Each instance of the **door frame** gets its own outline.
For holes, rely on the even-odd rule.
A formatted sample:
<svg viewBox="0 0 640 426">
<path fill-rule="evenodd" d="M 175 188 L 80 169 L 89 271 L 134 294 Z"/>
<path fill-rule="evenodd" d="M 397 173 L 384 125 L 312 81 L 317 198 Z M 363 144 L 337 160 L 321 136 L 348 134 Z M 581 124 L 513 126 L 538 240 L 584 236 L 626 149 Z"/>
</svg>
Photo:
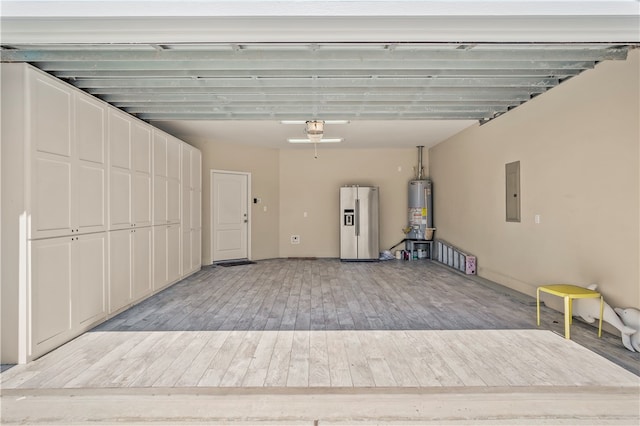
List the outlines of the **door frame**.
<svg viewBox="0 0 640 426">
<path fill-rule="evenodd" d="M 247 176 L 247 217 L 248 221 L 247 228 L 247 259 L 252 261 L 251 248 L 251 233 L 252 225 L 251 202 L 252 198 L 251 185 L 251 173 L 249 172 L 232 171 L 228 170 L 212 169 L 210 171 L 210 253 L 210 260 L 212 265 L 215 262 L 214 257 L 214 239 L 215 235 L 214 222 L 214 199 L 213 195 L 214 185 L 214 177 L 215 173 L 242 175 Z"/>
</svg>

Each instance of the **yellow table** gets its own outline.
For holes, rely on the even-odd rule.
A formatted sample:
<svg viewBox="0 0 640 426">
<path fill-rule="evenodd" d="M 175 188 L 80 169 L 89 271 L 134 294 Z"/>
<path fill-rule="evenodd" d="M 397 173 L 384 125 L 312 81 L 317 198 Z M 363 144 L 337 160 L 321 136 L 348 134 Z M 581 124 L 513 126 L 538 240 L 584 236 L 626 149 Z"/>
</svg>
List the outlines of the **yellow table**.
<svg viewBox="0 0 640 426">
<path fill-rule="evenodd" d="M 537 325 L 540 326 L 540 291 L 564 298 L 565 332 L 565 338 L 570 340 L 570 326 L 572 322 L 572 300 L 582 298 L 600 298 L 600 312 L 598 330 L 598 337 L 601 337 L 602 321 L 604 306 L 603 296 L 599 292 L 578 286 L 562 284 L 555 285 L 549 285 L 539 286 L 537 289 Z"/>
</svg>

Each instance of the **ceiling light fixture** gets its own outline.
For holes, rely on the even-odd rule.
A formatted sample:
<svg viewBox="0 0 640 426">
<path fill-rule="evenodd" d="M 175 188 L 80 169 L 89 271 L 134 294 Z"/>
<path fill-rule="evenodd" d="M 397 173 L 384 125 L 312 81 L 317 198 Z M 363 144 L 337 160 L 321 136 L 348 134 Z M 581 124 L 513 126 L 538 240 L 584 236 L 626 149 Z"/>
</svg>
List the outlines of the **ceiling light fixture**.
<svg viewBox="0 0 640 426">
<path fill-rule="evenodd" d="M 291 124 L 305 124 L 308 122 L 304 120 L 283 120 L 279 123 L 288 125 Z M 325 125 L 326 124 L 348 124 L 351 122 L 348 120 L 324 120 Z"/>
<path fill-rule="evenodd" d="M 342 138 L 321 138 L 319 141 L 315 142 L 312 140 L 308 138 L 289 138 L 286 140 L 290 143 L 298 144 L 317 143 L 339 143 L 344 141 L 344 139 Z"/>
<path fill-rule="evenodd" d="M 324 126 L 324 121 L 315 120 L 306 122 L 306 127 L 305 131 L 312 143 L 318 143 L 322 139 Z"/>
<path fill-rule="evenodd" d="M 318 143 L 338 143 L 344 140 L 341 138 L 323 138 L 325 121 L 321 120 L 309 120 L 304 122 L 305 126 L 304 132 L 307 138 L 289 138 L 287 139 L 289 143 L 314 144 L 314 158 L 317 159 L 318 157 L 317 147 Z M 289 124 L 294 122 L 281 121 L 284 124 Z"/>
</svg>

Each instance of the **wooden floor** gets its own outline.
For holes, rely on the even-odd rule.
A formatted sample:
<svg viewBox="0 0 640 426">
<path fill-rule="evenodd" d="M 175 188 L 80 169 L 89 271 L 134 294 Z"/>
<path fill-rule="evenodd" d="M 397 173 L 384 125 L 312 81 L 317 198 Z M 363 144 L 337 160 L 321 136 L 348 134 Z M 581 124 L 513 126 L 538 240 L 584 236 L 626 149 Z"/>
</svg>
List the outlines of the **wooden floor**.
<svg viewBox="0 0 640 426">
<path fill-rule="evenodd" d="M 562 315 L 544 307 L 542 328 L 535 327 L 535 305 L 530 298 L 477 279 L 472 279 L 427 261 L 412 262 L 342 263 L 334 259 L 314 260 L 276 260 L 261 261 L 254 265 L 208 268 L 164 291 L 28 365 L 12 367 L 1 374 L 1 389 L 182 388 L 236 387 L 339 388 L 517 387 L 522 386 L 638 386 L 638 357 L 622 347 L 620 339 L 608 334 L 597 340 L 595 328 L 575 321 L 570 342 L 553 332 L 562 333 Z M 614 364 L 585 347 L 584 341 L 613 358 Z"/>
</svg>

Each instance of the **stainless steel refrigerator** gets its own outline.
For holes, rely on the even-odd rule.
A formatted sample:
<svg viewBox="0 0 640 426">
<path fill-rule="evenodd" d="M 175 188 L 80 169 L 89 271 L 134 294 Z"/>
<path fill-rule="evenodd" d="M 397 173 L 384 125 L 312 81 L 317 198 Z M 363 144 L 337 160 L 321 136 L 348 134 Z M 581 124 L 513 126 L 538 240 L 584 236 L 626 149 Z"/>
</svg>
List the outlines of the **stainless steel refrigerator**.
<svg viewBox="0 0 640 426">
<path fill-rule="evenodd" d="M 355 261 L 379 260 L 379 221 L 378 217 L 379 195 L 378 187 L 356 186 L 344 186 L 340 188 L 340 260 Z"/>
</svg>

